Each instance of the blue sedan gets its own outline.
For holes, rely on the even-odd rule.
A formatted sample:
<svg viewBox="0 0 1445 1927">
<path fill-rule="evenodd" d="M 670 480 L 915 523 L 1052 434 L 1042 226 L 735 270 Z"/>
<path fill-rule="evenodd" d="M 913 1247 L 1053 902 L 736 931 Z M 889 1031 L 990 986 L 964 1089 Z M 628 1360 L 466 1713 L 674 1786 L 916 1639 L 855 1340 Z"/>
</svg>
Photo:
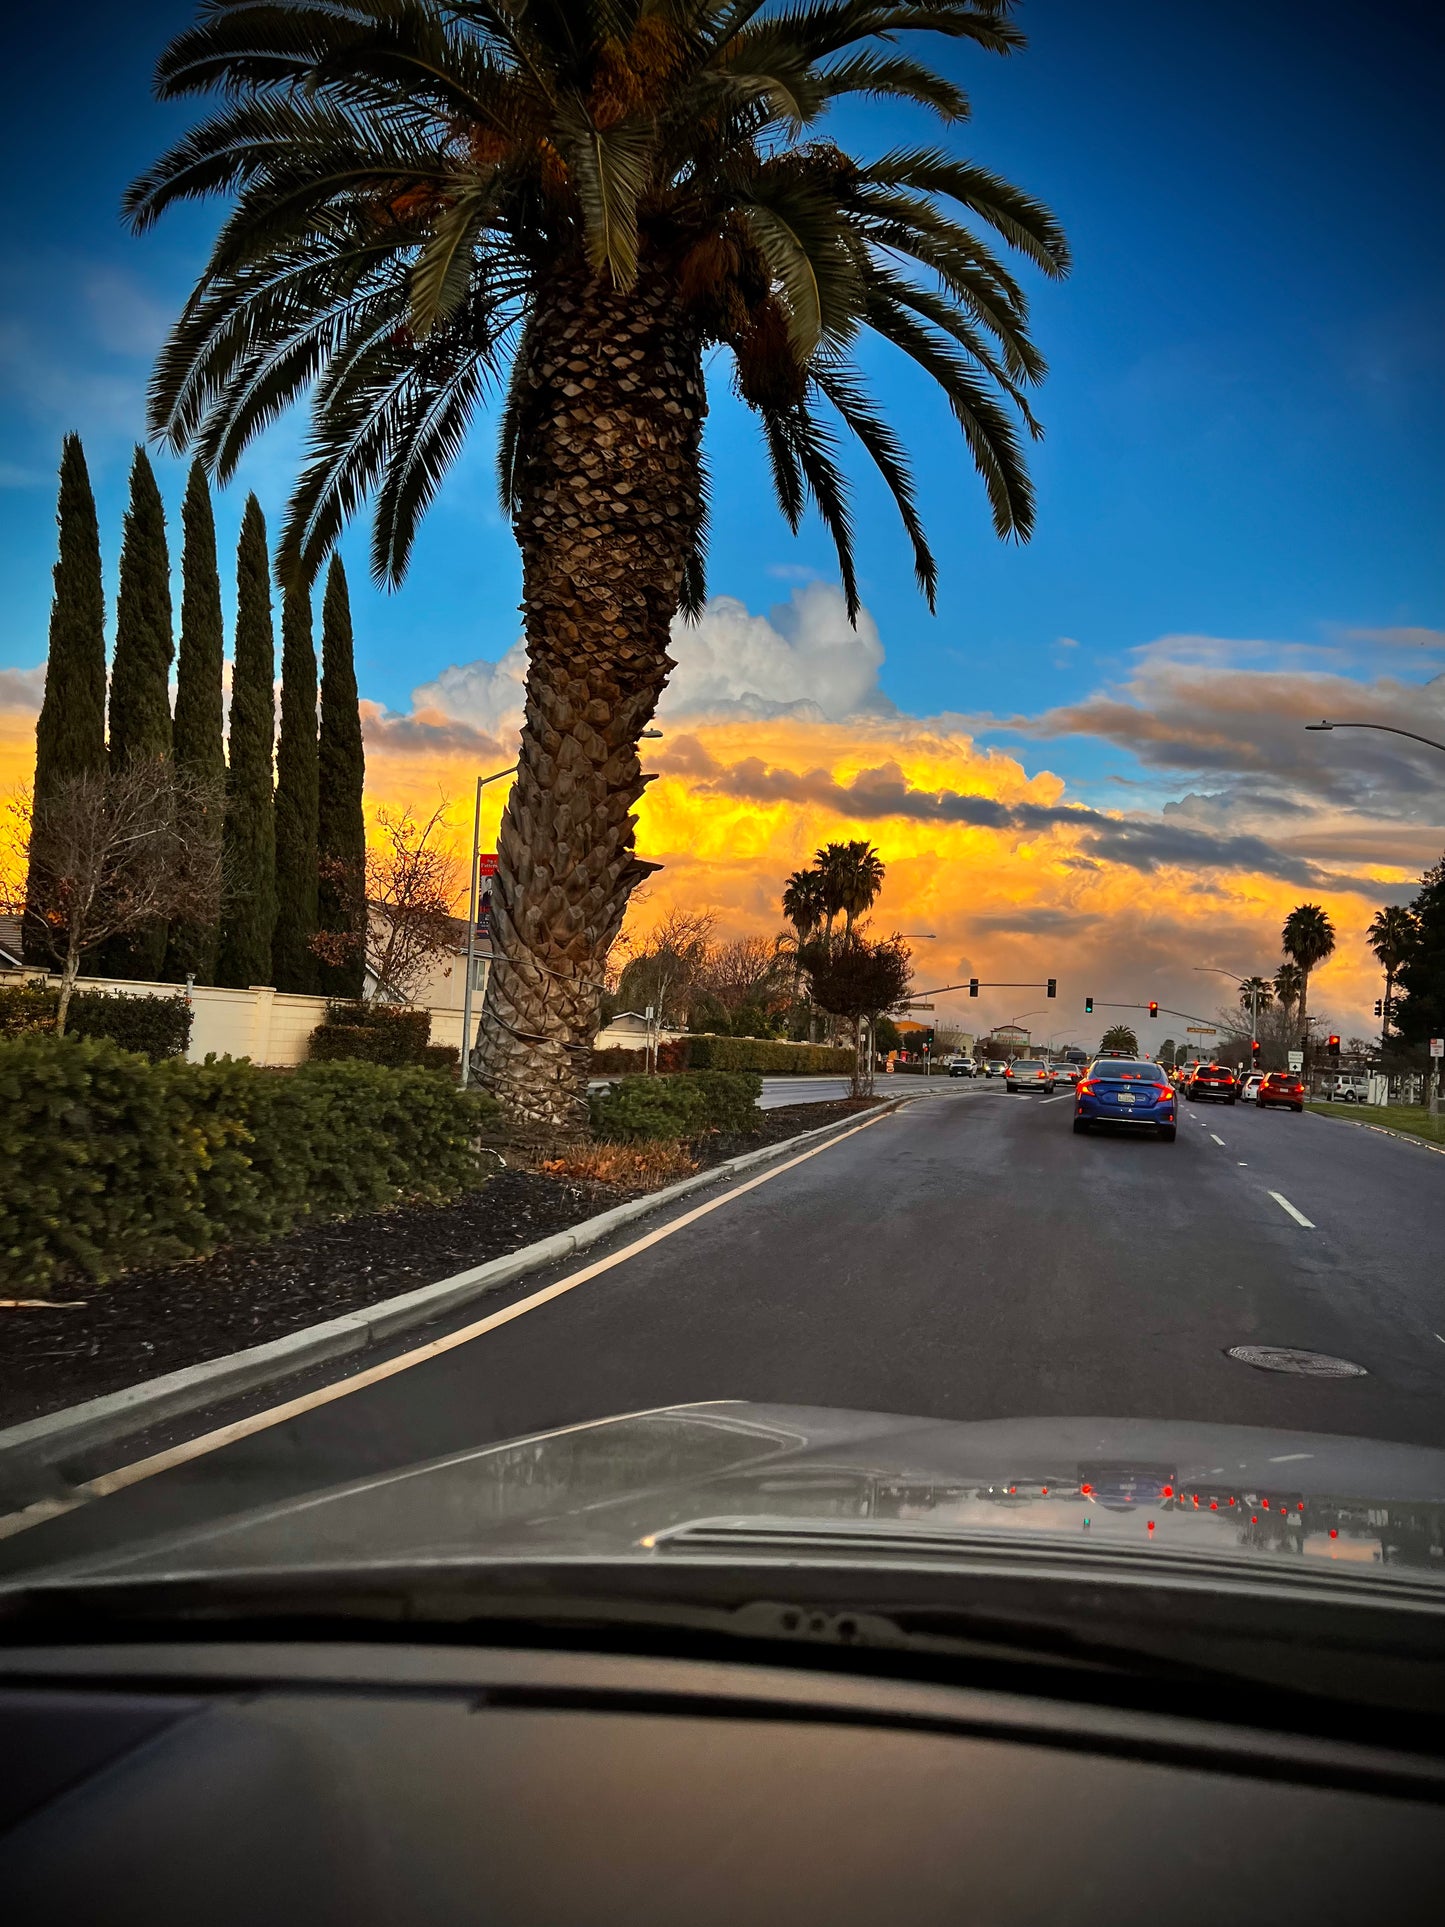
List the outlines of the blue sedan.
<svg viewBox="0 0 1445 1927">
<path fill-rule="evenodd" d="M 1164 1141 L 1173 1142 L 1177 1135 L 1176 1094 L 1162 1067 L 1146 1061 L 1103 1057 L 1092 1062 L 1075 1088 L 1074 1133 L 1085 1134 L 1096 1124 L 1108 1123 L 1136 1128 L 1147 1125 Z"/>
</svg>

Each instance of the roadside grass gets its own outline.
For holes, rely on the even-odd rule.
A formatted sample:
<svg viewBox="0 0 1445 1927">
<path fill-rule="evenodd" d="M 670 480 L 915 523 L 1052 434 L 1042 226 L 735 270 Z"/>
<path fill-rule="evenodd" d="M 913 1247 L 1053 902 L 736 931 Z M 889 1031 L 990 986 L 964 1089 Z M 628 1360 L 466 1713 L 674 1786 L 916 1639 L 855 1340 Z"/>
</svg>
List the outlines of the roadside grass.
<svg viewBox="0 0 1445 1927">
<path fill-rule="evenodd" d="M 1425 1106 L 1346 1104 L 1331 1102 L 1310 1101 L 1306 1108 L 1320 1115 L 1374 1124 L 1445 1147 L 1445 1115 L 1432 1117 Z"/>
</svg>

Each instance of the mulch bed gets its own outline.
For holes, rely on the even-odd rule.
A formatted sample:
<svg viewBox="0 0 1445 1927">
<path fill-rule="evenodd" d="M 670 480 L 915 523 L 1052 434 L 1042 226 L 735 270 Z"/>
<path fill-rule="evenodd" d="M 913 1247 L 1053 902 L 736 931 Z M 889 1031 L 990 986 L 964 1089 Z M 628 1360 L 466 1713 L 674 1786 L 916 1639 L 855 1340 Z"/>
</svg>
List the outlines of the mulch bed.
<svg viewBox="0 0 1445 1927">
<path fill-rule="evenodd" d="M 0 1425 L 11 1425 L 212 1358 L 257 1345 L 450 1276 L 562 1230 L 638 1194 L 619 1187 L 509 1167 L 452 1206 L 417 1206 L 303 1227 L 272 1243 L 227 1247 L 200 1261 L 128 1273 L 107 1286 L 57 1287 L 51 1306 L 0 1310 Z M 754 1134 L 714 1136 L 694 1149 L 704 1167 L 841 1118 L 867 1106 L 844 1100 L 763 1111 Z"/>
</svg>

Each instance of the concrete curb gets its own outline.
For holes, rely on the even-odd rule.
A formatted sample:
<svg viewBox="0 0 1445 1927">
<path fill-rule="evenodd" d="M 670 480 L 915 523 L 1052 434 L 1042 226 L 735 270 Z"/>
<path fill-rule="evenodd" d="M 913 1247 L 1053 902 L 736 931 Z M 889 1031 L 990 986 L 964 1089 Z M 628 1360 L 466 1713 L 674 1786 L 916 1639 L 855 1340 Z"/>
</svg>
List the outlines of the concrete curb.
<svg viewBox="0 0 1445 1927">
<path fill-rule="evenodd" d="M 653 1211 L 766 1162 L 896 1109 L 902 1098 L 894 1097 L 856 1114 L 737 1157 L 477 1267 L 242 1352 L 228 1354 L 0 1431 L 0 1475 L 38 1471 L 72 1454 L 121 1441 L 163 1421 L 178 1417 L 316 1364 L 340 1358 L 457 1309 L 536 1270 L 575 1254 Z"/>
<path fill-rule="evenodd" d="M 1412 1133 L 1379 1125 L 1366 1120 L 1352 1118 L 1310 1108 L 1309 1114 L 1337 1123 L 1365 1129 L 1401 1142 L 1413 1145 L 1439 1155 L 1445 1155 L 1445 1146 L 1436 1145 Z"/>
</svg>

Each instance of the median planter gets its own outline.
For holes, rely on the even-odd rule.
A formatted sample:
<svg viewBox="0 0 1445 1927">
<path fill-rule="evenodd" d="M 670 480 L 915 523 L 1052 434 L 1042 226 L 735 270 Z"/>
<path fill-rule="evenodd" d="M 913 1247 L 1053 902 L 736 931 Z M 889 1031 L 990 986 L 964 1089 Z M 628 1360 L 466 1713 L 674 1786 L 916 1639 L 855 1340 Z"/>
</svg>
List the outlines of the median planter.
<svg viewBox="0 0 1445 1927">
<path fill-rule="evenodd" d="M 406 1197 L 447 1201 L 483 1179 L 476 1139 L 491 1102 L 424 1068 L 395 1068 L 357 1062 L 310 1064 L 291 1071 L 261 1069 L 246 1060 L 151 1061 L 102 1040 L 31 1033 L 0 1041 L 0 1270 L 8 1287 L 37 1293 L 76 1277 L 100 1284 L 129 1269 L 199 1256 L 235 1239 L 273 1239 L 303 1220 L 372 1212 Z"/>
</svg>

